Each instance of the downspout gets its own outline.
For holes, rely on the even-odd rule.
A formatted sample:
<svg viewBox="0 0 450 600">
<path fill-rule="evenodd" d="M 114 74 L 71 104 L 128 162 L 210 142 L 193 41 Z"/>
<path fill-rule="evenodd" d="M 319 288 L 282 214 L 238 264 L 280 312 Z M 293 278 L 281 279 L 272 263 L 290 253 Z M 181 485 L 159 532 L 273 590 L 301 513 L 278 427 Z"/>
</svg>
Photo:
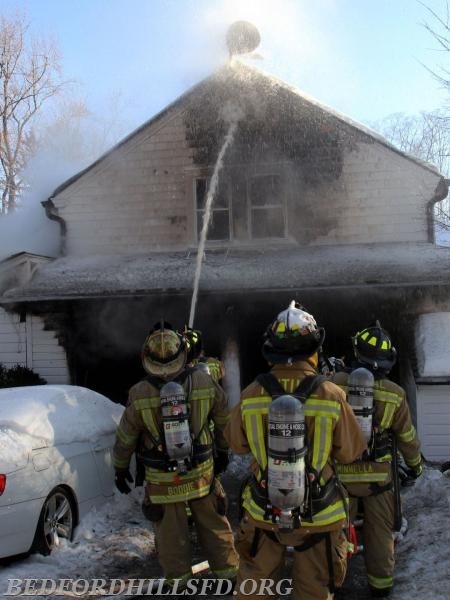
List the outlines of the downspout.
<svg viewBox="0 0 450 600">
<path fill-rule="evenodd" d="M 60 226 L 60 255 L 65 257 L 66 253 L 66 241 L 67 225 L 64 219 L 58 215 L 58 211 L 53 202 L 53 197 L 49 197 L 46 201 L 42 201 L 41 204 L 44 207 L 46 216 L 51 220 L 57 221 Z"/>
<path fill-rule="evenodd" d="M 435 204 L 445 199 L 448 195 L 449 187 L 450 180 L 442 177 L 439 182 L 436 188 L 435 193 L 431 200 L 428 202 L 427 209 L 427 217 L 428 237 L 428 241 L 435 244 L 436 243 L 435 234 L 434 212 Z"/>
</svg>

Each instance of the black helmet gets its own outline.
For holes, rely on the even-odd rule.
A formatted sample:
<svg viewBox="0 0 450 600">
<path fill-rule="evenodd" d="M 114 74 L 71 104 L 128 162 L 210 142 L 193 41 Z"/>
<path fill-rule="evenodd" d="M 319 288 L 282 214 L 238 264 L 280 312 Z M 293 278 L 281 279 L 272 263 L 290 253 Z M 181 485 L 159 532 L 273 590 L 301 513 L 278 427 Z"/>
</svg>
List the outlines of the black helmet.
<svg viewBox="0 0 450 600">
<path fill-rule="evenodd" d="M 197 330 L 191 328 L 186 326 L 181 333 L 185 340 L 187 351 L 187 361 L 188 363 L 198 358 L 201 354 L 203 349 L 202 336 L 201 331 Z"/>
<path fill-rule="evenodd" d="M 262 353 L 265 359 L 270 363 L 279 363 L 283 364 L 290 363 L 296 360 L 305 359 L 313 355 L 322 346 L 325 336 L 325 329 L 317 327 L 317 324 L 313 316 L 301 308 L 299 304 L 294 301 L 292 301 L 289 307 L 278 315 L 276 319 L 268 328 L 265 334 L 265 341 L 262 348 Z"/>
<path fill-rule="evenodd" d="M 357 360 L 370 366 L 371 370 L 381 370 L 387 373 L 391 370 L 395 363 L 397 355 L 396 350 L 393 346 L 389 333 L 381 327 L 380 322 L 377 320 L 374 325 L 356 333 L 352 340 L 353 349 Z"/>
</svg>

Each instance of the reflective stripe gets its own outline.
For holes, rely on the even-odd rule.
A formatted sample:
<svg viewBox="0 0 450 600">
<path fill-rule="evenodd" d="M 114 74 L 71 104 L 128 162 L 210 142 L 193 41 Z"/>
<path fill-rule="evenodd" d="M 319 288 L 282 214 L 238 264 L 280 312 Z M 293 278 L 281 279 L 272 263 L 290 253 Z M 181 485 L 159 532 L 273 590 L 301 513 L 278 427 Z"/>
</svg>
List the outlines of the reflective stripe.
<svg viewBox="0 0 450 600">
<path fill-rule="evenodd" d="M 213 468 L 213 458 L 209 458 L 200 465 L 192 469 L 185 475 L 178 475 L 172 472 L 168 472 L 159 470 L 146 466 L 145 469 L 146 480 L 151 484 L 162 484 L 169 485 L 174 483 L 174 478 L 176 477 L 180 484 L 186 483 L 197 479 L 203 476 L 206 476 L 210 474 Z"/>
<path fill-rule="evenodd" d="M 402 397 L 395 393 L 387 391 L 381 387 L 381 382 L 375 382 L 374 391 L 374 400 L 384 404 L 385 405 L 382 418 L 379 426 L 383 429 L 390 429 L 396 409 L 399 408 L 402 402 Z"/>
<path fill-rule="evenodd" d="M 410 442 L 414 440 L 416 436 L 416 431 L 414 426 L 412 425 L 410 429 L 406 432 L 400 434 L 399 437 L 401 441 L 406 442 Z"/>
<path fill-rule="evenodd" d="M 380 463 L 388 462 L 392 461 L 392 454 L 389 452 L 385 454 L 385 455 L 377 457 L 375 460 L 375 462 Z"/>
<path fill-rule="evenodd" d="M 115 457 L 113 459 L 113 466 L 120 469 L 120 468 L 124 468 L 125 469 L 129 467 L 129 459 L 119 459 Z"/>
<path fill-rule="evenodd" d="M 195 400 L 202 399 L 213 400 L 215 393 L 215 392 L 214 388 L 209 387 L 207 388 L 201 388 L 195 389 L 191 391 L 190 398 Z"/>
<path fill-rule="evenodd" d="M 175 493 L 171 495 L 154 493 L 153 489 L 149 495 L 152 502 L 163 504 L 169 503 L 184 502 L 191 500 L 197 499 L 205 496 L 210 493 L 211 484 L 209 482 L 208 484 L 198 488 L 184 492 Z"/>
<path fill-rule="evenodd" d="M 342 483 L 363 483 L 378 482 L 378 483 L 386 481 L 389 475 L 388 473 L 347 473 L 343 474 L 339 473 L 339 478 Z"/>
<path fill-rule="evenodd" d="M 368 573 L 367 572 L 368 581 L 370 586 L 377 589 L 382 589 L 389 588 L 393 586 L 393 577 L 386 577 L 384 578 L 376 577 Z"/>
<path fill-rule="evenodd" d="M 242 400 L 241 411 L 243 413 L 256 413 L 265 412 L 269 410 L 269 407 L 272 401 L 271 397 L 265 396 L 263 397 L 249 398 Z"/>
<path fill-rule="evenodd" d="M 152 438 L 154 443 L 159 444 L 161 439 L 161 435 L 155 417 L 156 415 L 154 411 L 150 409 L 146 409 L 139 411 L 141 412 L 141 416 Z"/>
<path fill-rule="evenodd" d="M 222 569 L 215 569 L 211 568 L 212 572 L 220 579 L 221 578 L 229 579 L 235 577 L 238 571 L 238 567 L 236 565 L 235 567 L 231 567 Z"/>
<path fill-rule="evenodd" d="M 338 499 L 338 500 L 313 516 L 312 521 L 301 520 L 301 526 L 313 527 L 317 527 L 331 524 L 346 518 L 346 511 L 342 499 Z M 264 519 L 265 511 L 259 506 L 255 502 L 251 496 L 251 492 L 248 486 L 243 493 L 243 506 L 255 520 L 266 522 L 267 523 L 272 521 L 270 520 Z"/>
<path fill-rule="evenodd" d="M 415 467 L 420 464 L 422 460 L 420 452 L 419 454 L 417 454 L 415 458 L 408 458 L 407 462 L 405 459 L 407 466 L 411 467 Z"/>
<path fill-rule="evenodd" d="M 338 420 L 340 417 L 341 410 L 340 405 L 338 402 L 331 400 L 318 399 L 317 397 L 312 397 L 308 399 L 305 405 L 305 416 L 309 416 L 314 417 L 321 416 Z"/>
<path fill-rule="evenodd" d="M 142 398 L 134 400 L 133 403 L 137 410 L 141 410 L 160 407 L 160 396 L 159 395 L 146 398 Z"/>
<path fill-rule="evenodd" d="M 136 442 L 138 438 L 138 436 L 133 434 L 128 434 L 124 431 L 122 427 L 119 426 L 116 431 L 116 435 L 119 441 L 125 446 L 129 448 L 134 448 Z"/>
<path fill-rule="evenodd" d="M 331 450 L 332 428 L 333 423 L 331 419 L 321 416 L 314 418 L 314 434 L 313 445 L 311 455 L 311 466 L 320 474 L 326 463 Z"/>
<path fill-rule="evenodd" d="M 397 405 L 386 403 L 385 406 L 382 418 L 380 424 L 380 428 L 383 429 L 389 429 L 391 426 Z"/>
<path fill-rule="evenodd" d="M 165 583 L 170 587 L 173 588 L 175 584 L 176 583 L 174 582 L 179 580 L 182 584 L 186 582 L 192 578 L 192 571 L 188 572 L 173 578 L 169 578 L 165 579 Z"/>
<path fill-rule="evenodd" d="M 244 424 L 251 452 L 258 463 L 260 468 L 264 470 L 267 466 L 267 456 L 265 440 L 264 424 L 260 414 L 244 414 Z"/>
</svg>

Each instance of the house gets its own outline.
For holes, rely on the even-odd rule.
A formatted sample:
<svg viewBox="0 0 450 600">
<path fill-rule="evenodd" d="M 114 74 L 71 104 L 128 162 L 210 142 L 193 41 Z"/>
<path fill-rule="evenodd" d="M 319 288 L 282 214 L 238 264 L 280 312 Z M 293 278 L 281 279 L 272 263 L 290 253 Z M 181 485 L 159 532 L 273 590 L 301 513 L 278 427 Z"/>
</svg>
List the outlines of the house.
<svg viewBox="0 0 450 600">
<path fill-rule="evenodd" d="M 208 353 L 223 356 L 227 367 L 226 386 L 234 403 L 240 388 L 265 366 L 260 353 L 261 337 L 270 320 L 294 298 L 302 302 L 326 329 L 326 352 L 339 356 L 350 351 L 349 336 L 377 318 L 392 333 L 400 358 L 394 376 L 406 388 L 428 459 L 439 460 L 450 457 L 450 355 L 446 348 L 437 378 L 420 357 L 421 342 L 431 333 L 428 315 L 450 315 L 450 250 L 434 245 L 433 206 L 448 194 L 447 182 L 435 168 L 399 151 L 374 132 L 323 105 L 293 87 L 233 58 L 230 64 L 199 83 L 82 172 L 62 184 L 43 204 L 48 216 L 60 224 L 61 256 L 41 266 L 28 281 L 9 285 L 0 298 L 0 304 L 7 313 L 41 319 L 66 353 L 71 382 L 87 386 L 124 402 L 127 388 L 143 375 L 139 359 L 141 345 L 150 327 L 162 317 L 181 328 L 194 313 L 193 325 L 204 332 Z M 196 261 L 208 195 L 215 190 L 205 250 Z M 450 320 L 439 316 L 441 327 L 435 334 L 449 340 Z M 195 272 L 201 266 L 196 306 L 191 307 Z M 432 419 L 427 406 L 440 406 Z"/>
</svg>

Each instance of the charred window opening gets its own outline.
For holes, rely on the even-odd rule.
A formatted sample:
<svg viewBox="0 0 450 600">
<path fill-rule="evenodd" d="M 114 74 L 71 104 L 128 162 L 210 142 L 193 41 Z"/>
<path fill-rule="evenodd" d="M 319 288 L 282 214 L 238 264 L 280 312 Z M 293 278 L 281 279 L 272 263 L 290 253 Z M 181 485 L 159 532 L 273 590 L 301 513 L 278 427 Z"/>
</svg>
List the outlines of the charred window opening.
<svg viewBox="0 0 450 600">
<path fill-rule="evenodd" d="M 280 177 L 277 175 L 260 175 L 249 178 L 248 187 L 248 192 L 250 211 L 251 237 L 256 239 L 267 238 L 281 238 L 285 237 L 285 211 L 282 194 Z"/>
</svg>

